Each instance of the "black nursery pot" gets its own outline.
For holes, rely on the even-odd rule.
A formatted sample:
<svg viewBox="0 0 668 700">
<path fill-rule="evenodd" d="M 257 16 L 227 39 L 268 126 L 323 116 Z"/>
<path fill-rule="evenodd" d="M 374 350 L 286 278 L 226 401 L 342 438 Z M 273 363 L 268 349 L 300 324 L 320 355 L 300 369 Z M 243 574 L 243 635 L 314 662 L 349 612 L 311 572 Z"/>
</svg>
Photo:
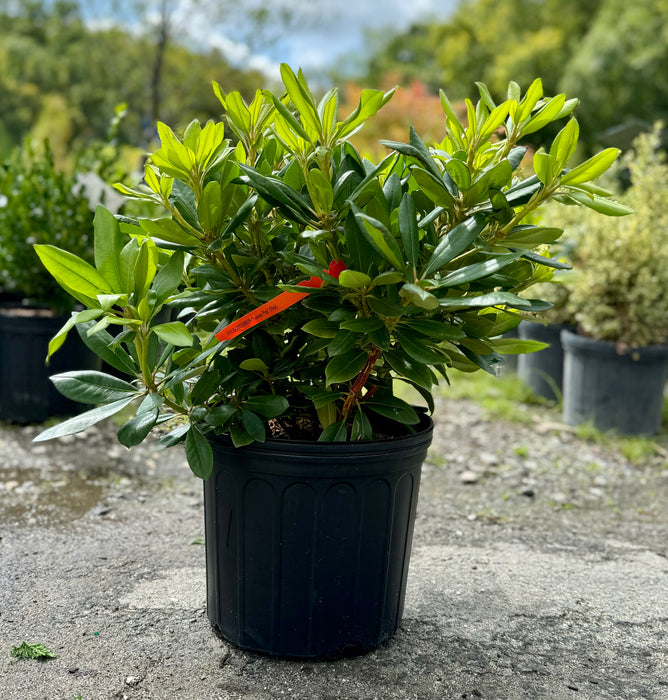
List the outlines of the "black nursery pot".
<svg viewBox="0 0 668 700">
<path fill-rule="evenodd" d="M 550 324 L 546 325 L 532 322 L 522 322 L 519 326 L 519 337 L 524 340 L 534 340 L 546 343 L 550 346 L 534 353 L 528 353 L 518 356 L 518 376 L 536 395 L 552 401 L 560 401 L 562 393 L 564 354 L 561 342 L 561 330 L 568 330 L 569 326 L 561 324 Z"/>
<path fill-rule="evenodd" d="M 213 439 L 214 473 L 204 484 L 208 615 L 212 624 L 225 639 L 245 649 L 283 657 L 332 658 L 368 652 L 394 636 L 402 615 L 422 464 L 432 439 L 433 423 L 425 414 L 415 434 L 395 439 L 352 443 L 320 443 L 289 441 L 269 441 L 237 449 L 225 438 Z"/>
<path fill-rule="evenodd" d="M 45 365 L 49 341 L 65 323 L 66 318 L 25 315 L 15 315 L 7 305 L 0 309 L 0 380 L 2 389 L 0 393 L 0 419 L 21 424 L 42 422 L 51 416 L 74 414 L 82 411 L 83 405 L 65 398 L 55 388 L 49 379 L 51 375 L 72 370 L 101 369 L 101 361 L 85 346 L 76 333 L 71 333 L 66 342 L 51 359 L 49 366 Z"/>
<path fill-rule="evenodd" d="M 561 336 L 565 355 L 564 372 L 563 417 L 566 423 L 574 425 L 593 419 L 594 425 L 601 430 L 614 430 L 627 435 L 652 435 L 659 431 L 661 426 L 664 389 L 668 375 L 668 346 L 650 346 L 619 354 L 614 343 L 592 339 L 564 330 Z"/>
</svg>

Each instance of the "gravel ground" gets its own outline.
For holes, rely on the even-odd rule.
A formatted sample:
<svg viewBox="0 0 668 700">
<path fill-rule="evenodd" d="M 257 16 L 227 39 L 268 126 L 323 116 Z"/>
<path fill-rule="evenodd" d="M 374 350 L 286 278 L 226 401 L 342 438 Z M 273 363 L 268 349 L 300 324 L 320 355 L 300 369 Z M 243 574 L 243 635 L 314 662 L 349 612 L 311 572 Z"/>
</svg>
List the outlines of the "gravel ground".
<svg viewBox="0 0 668 700">
<path fill-rule="evenodd" d="M 668 443 L 658 439 L 655 453 L 639 465 L 630 463 L 613 446 L 586 442 L 556 420 L 554 412 L 536 406 L 529 423 L 490 422 L 476 403 L 443 400 L 438 407 L 434 444 L 424 467 L 403 625 L 392 643 L 366 656 L 334 662 L 298 662 L 273 659 L 235 649 L 213 635 L 205 614 L 204 562 L 201 485 L 189 474 L 181 451 L 159 452 L 153 442 L 129 452 L 115 443 L 111 424 L 89 430 L 85 436 L 32 444 L 37 427 L 0 426 L 0 699 L 5 700 L 179 699 L 270 700 L 283 697 L 303 700 L 579 699 L 668 699 Z M 10 648 L 23 641 L 44 643 L 58 658 L 42 662 L 10 658 Z"/>
</svg>

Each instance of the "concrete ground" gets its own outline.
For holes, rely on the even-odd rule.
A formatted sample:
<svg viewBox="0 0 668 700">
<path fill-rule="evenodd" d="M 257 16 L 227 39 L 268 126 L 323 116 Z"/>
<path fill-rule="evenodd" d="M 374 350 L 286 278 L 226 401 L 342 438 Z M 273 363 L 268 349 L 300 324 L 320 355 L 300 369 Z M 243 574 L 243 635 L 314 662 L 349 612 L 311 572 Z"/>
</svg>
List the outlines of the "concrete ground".
<svg viewBox="0 0 668 700">
<path fill-rule="evenodd" d="M 36 428 L 0 426 L 0 698 L 4 700 L 145 699 L 162 700 L 393 700 L 492 699 L 657 700 L 668 699 L 668 454 L 665 442 L 657 441 L 655 453 L 634 465 L 613 447 L 586 442 L 539 408 L 529 424 L 488 421 L 476 405 L 446 400 L 439 407 L 435 442 L 424 470 L 403 623 L 397 636 L 385 647 L 361 657 L 331 662 L 285 661 L 245 652 L 215 637 L 206 618 L 201 484 L 189 474 L 180 451 L 157 452 L 153 443 L 129 452 L 114 443 L 110 425 L 87 433 L 86 438 L 32 444 Z M 10 649 L 23 641 L 44 643 L 58 658 L 43 661 L 12 659 Z"/>
</svg>

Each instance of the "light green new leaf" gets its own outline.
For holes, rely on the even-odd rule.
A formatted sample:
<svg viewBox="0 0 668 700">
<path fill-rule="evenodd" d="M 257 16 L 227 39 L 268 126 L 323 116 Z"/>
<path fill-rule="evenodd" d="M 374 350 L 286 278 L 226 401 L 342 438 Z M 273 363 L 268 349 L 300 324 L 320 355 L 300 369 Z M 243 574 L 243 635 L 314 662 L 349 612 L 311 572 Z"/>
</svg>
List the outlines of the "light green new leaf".
<svg viewBox="0 0 668 700">
<path fill-rule="evenodd" d="M 316 168 L 308 171 L 307 178 L 307 185 L 309 193 L 315 209 L 321 215 L 329 214 L 333 206 L 334 197 L 332 185 L 328 178 L 324 175 L 320 169 Z"/>
<path fill-rule="evenodd" d="M 34 248 L 44 266 L 62 287 L 83 304 L 93 308 L 99 308 L 99 303 L 96 298 L 98 294 L 114 293 L 109 284 L 95 268 L 77 256 L 51 245 L 36 244 Z"/>
<path fill-rule="evenodd" d="M 56 334 L 49 342 L 47 360 L 62 346 L 66 339 L 69 331 L 74 327 L 76 323 L 87 322 L 96 319 L 103 313 L 103 309 L 86 309 L 76 313 L 73 313 L 63 326 L 59 330 Z"/>
<path fill-rule="evenodd" d="M 561 180 L 561 185 L 574 185 L 586 183 L 599 177 L 607 171 L 619 156 L 620 150 L 616 148 L 607 148 L 577 166 L 564 175 Z"/>
<path fill-rule="evenodd" d="M 411 283 L 407 283 L 402 286 L 399 292 L 400 296 L 409 300 L 414 305 L 424 309 L 433 310 L 439 307 L 439 299 L 429 292 L 416 285 Z"/>
<path fill-rule="evenodd" d="M 512 338 L 499 338 L 490 342 L 496 352 L 503 354 L 523 354 L 536 352 L 549 347 L 548 343 L 530 340 L 523 340 Z"/>
<path fill-rule="evenodd" d="M 176 251 L 171 256 L 169 260 L 158 272 L 155 277 L 151 286 L 156 295 L 156 303 L 161 304 L 173 294 L 175 293 L 182 280 L 184 271 L 184 254 L 180 251 Z"/>
<path fill-rule="evenodd" d="M 34 440 L 35 442 L 44 441 L 55 438 L 73 434 L 83 431 L 95 424 L 117 413 L 127 406 L 136 398 L 134 394 L 123 399 L 95 408 L 49 428 L 38 435 Z"/>
<path fill-rule="evenodd" d="M 567 188 L 568 197 L 600 213 L 611 216 L 623 216 L 633 214 L 634 210 L 613 200 L 596 195 L 578 191 Z"/>
<path fill-rule="evenodd" d="M 157 334 L 161 339 L 169 344 L 181 347 L 191 347 L 194 342 L 194 338 L 183 322 L 175 321 L 154 326 L 150 329 Z"/>
<path fill-rule="evenodd" d="M 338 280 L 340 285 L 347 288 L 355 289 L 359 289 L 371 286 L 372 280 L 370 276 L 362 272 L 351 270 L 345 270 L 341 272 Z"/>
<path fill-rule="evenodd" d="M 559 172 L 565 167 L 568 161 L 573 154 L 577 146 L 579 135 L 579 124 L 575 118 L 571 118 L 555 138 L 550 148 L 550 155 L 555 159 Z"/>
<path fill-rule="evenodd" d="M 113 214 L 101 205 L 96 208 L 94 220 L 94 256 L 96 269 L 107 281 L 114 292 L 121 293 L 125 291 L 122 287 L 120 265 L 120 254 L 123 244 L 123 236 L 117 221 Z"/>
</svg>

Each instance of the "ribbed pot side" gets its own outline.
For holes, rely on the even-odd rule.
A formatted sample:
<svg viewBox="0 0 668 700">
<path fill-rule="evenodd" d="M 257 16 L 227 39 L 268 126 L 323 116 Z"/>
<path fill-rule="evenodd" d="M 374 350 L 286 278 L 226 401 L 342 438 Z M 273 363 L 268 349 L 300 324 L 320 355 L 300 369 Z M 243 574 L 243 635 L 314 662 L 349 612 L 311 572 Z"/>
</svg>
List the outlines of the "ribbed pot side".
<svg viewBox="0 0 668 700">
<path fill-rule="evenodd" d="M 367 652 L 393 637 L 402 615 L 421 469 L 432 437 L 433 424 L 425 415 L 416 434 L 396 439 L 353 443 L 317 443 L 274 441 L 236 449 L 225 438 L 213 440 L 214 472 L 204 484 L 208 615 L 212 624 L 224 638 L 246 649 L 284 657 L 331 658 Z"/>
<path fill-rule="evenodd" d="M 652 435 L 661 429 L 664 389 L 668 375 L 668 346 L 653 346 L 640 348 L 619 354 L 614 343 L 590 339 L 564 330 L 561 335 L 565 354 L 564 371 L 563 415 L 565 423 L 576 425 L 591 420 L 599 430 L 614 430 L 627 435 Z"/>
</svg>

